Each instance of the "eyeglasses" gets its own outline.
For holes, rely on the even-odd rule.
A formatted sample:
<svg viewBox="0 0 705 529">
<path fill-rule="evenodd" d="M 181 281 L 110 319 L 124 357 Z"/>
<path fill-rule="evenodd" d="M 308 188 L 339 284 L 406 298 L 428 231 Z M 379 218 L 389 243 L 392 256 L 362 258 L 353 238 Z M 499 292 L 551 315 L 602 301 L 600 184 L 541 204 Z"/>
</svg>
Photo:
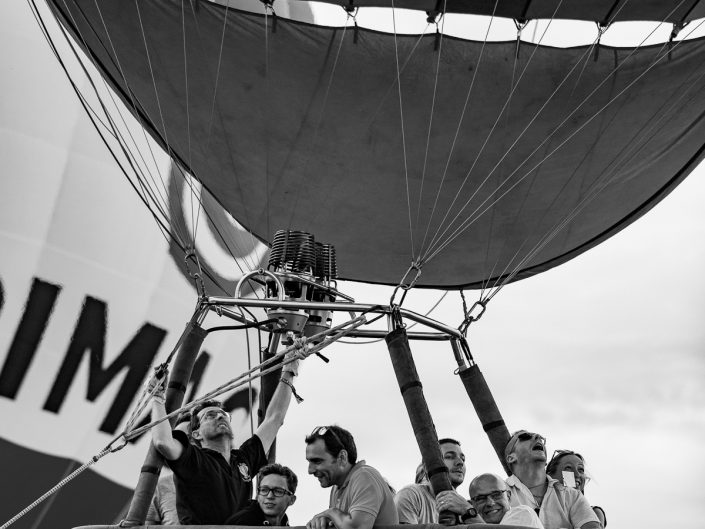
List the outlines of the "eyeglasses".
<svg viewBox="0 0 705 529">
<path fill-rule="evenodd" d="M 203 421 L 204 420 L 214 420 L 223 417 L 229 421 L 232 419 L 229 413 L 223 410 L 209 410 L 201 415 L 199 413 L 199 420 Z"/>
<path fill-rule="evenodd" d="M 317 426 L 311 432 L 310 436 L 318 436 L 323 438 L 327 432 L 331 433 L 335 440 L 340 446 L 345 447 L 345 446 L 339 437 L 333 429 L 327 426 Z"/>
<path fill-rule="evenodd" d="M 521 430 L 513 435 L 505 449 L 505 455 L 510 454 L 516 445 L 520 441 L 528 441 L 534 438 L 538 438 L 542 443 L 545 450 L 546 444 L 546 438 L 539 434 Z"/>
<path fill-rule="evenodd" d="M 258 494 L 262 496 L 269 496 L 270 492 L 274 494 L 275 497 L 282 497 L 285 495 L 291 495 L 293 493 L 283 488 L 277 487 L 270 488 L 270 487 L 263 486 L 257 488 Z"/>
<path fill-rule="evenodd" d="M 492 499 L 494 502 L 498 502 L 502 500 L 504 494 L 508 490 L 497 490 L 491 492 L 487 494 L 478 495 L 470 499 L 475 503 L 483 503 L 487 502 L 488 498 Z"/>
</svg>

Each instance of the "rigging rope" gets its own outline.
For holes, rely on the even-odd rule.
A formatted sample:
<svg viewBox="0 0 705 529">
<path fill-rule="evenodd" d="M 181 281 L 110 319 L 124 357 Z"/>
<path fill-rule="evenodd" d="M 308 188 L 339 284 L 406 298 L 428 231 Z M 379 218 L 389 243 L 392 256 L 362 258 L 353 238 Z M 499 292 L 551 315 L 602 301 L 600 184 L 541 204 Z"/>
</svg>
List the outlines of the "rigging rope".
<svg viewBox="0 0 705 529">
<path fill-rule="evenodd" d="M 267 360 L 217 387 L 200 398 L 196 399 L 176 410 L 169 413 L 163 418 L 154 421 L 128 432 L 123 433 L 126 441 L 138 437 L 156 425 L 181 413 L 192 409 L 200 403 L 206 400 L 212 399 L 224 393 L 238 388 L 250 381 L 266 375 L 297 359 L 303 359 L 317 352 L 361 326 L 367 324 L 364 313 L 356 318 L 308 338 L 296 338 L 291 346 Z M 323 338 L 328 339 L 312 345 L 313 341 Z M 295 354 L 289 359 L 283 359 L 290 352 Z"/>
<path fill-rule="evenodd" d="M 392 14 L 395 56 L 396 74 L 398 92 L 399 110 L 403 156 L 404 168 L 404 176 L 405 180 L 408 218 L 411 252 L 412 260 L 415 260 L 415 255 L 413 230 L 409 181 L 407 153 L 404 120 L 404 114 L 400 70 L 398 45 L 396 23 L 396 12 L 394 0 L 391 1 L 391 10 Z"/>
<path fill-rule="evenodd" d="M 465 204 L 439 235 L 442 227 L 448 218 L 454 206 L 459 199 L 461 191 L 465 186 L 476 165 L 489 142 L 491 137 L 500 121 L 502 116 L 509 105 L 515 92 L 539 48 L 539 46 L 535 46 L 525 66 L 516 82 L 510 91 L 492 126 L 459 187 L 453 199 L 429 244 L 426 254 L 431 253 L 433 256 L 433 251 L 439 239 L 443 236 L 462 213 L 469 202 L 473 199 L 486 183 L 499 165 L 509 153 L 523 133 L 515 141 L 475 190 Z M 536 118 L 557 91 L 558 87 L 551 95 L 536 115 L 534 119 Z M 540 44 L 548 31 L 552 17 L 547 27 L 541 37 L 539 43 Z M 563 0 L 561 0 L 557 5 L 553 15 L 557 12 L 561 5 Z M 533 119 L 525 129 L 526 130 L 533 123 Z"/>
<path fill-rule="evenodd" d="M 0 529 L 6 529 L 48 498 L 54 494 L 102 458 L 109 453 L 114 452 L 122 448 L 124 444 L 118 447 L 113 447 L 113 444 L 121 438 L 118 436 L 113 441 L 97 454 L 88 461 L 79 467 L 69 475 L 60 481 L 53 487 L 2 525 Z"/>
<path fill-rule="evenodd" d="M 489 33 L 495 18 L 495 14 L 499 0 L 495 0 L 493 10 L 488 25 L 486 34 L 480 49 L 478 60 L 471 79 L 455 132 L 446 161 L 429 219 L 426 228 L 420 251 L 422 261 L 425 254 L 426 242 L 431 225 L 436 212 L 440 196 L 450 165 L 460 131 L 475 83 L 476 78 L 481 65 Z"/>
<path fill-rule="evenodd" d="M 144 404 L 150 400 L 146 395 L 153 396 L 160 385 L 155 384 L 151 391 L 146 389 L 141 396 L 137 408 L 128 420 L 125 429 L 118 435 L 101 451 L 13 517 L 0 527 L 0 529 L 6 529 L 106 455 L 124 448 L 130 440 L 140 436 L 154 426 L 179 414 L 192 409 L 202 402 L 218 396 L 268 374 L 296 360 L 303 359 L 330 345 L 359 327 L 368 323 L 364 313 L 356 318 L 308 338 L 295 338 L 293 344 L 278 354 L 225 383 L 201 397 L 169 413 L 164 417 L 137 428 L 130 429 L 139 413 L 144 409 Z M 182 340 L 183 335 L 165 363 L 155 368 L 155 377 L 160 378 L 159 371 L 163 373 Z M 298 403 L 302 400 L 292 386 L 292 391 Z M 289 359 L 283 358 L 290 352 L 294 353 Z M 312 345 L 313 341 L 320 339 L 320 343 Z"/>
<path fill-rule="evenodd" d="M 548 154 L 532 167 L 518 180 L 481 212 L 477 213 L 518 171 L 547 141 L 553 137 L 556 133 L 579 109 L 631 56 L 635 54 L 639 47 L 633 49 L 624 61 L 615 67 L 606 78 L 595 87 L 571 113 L 567 116 L 561 122 L 525 159 L 522 163 L 518 165 L 506 179 L 450 234 L 444 242 L 440 244 L 428 255 L 423 260 L 424 264 L 430 260 L 446 247 L 487 211 L 520 183 L 529 175 L 590 123 L 603 111 L 625 92 L 635 84 L 662 59 L 664 55 L 656 59 L 651 65 L 591 116 L 584 121 L 580 126 Z M 467 206 L 475 195 L 475 192 L 461 209 L 454 219 L 455 221 Z M 494 171 L 508 153 L 507 152 L 493 168 L 490 174 Z M 642 44 L 655 30 L 654 29 L 642 42 Z M 451 229 L 449 224 L 444 233 Z M 546 106 L 548 100 L 541 108 L 539 112 Z M 565 76 L 560 85 L 566 82 Z M 575 65 L 569 73 L 575 70 Z M 532 121 L 536 119 L 537 116 L 533 116 Z M 517 143 L 517 139 L 510 149 Z M 550 97 L 554 96 L 555 92 Z"/>
<path fill-rule="evenodd" d="M 419 193 L 415 226 L 418 230 L 419 225 L 423 193 L 427 167 L 428 157 L 431 139 L 431 134 L 435 107 L 437 95 L 438 84 L 440 69 L 441 57 L 443 49 L 443 40 L 445 24 L 445 16 L 442 16 L 442 24 L 440 29 L 436 20 L 436 34 L 439 35 L 437 55 L 431 104 L 424 157 Z M 443 0 L 443 14 L 446 10 L 447 0 Z"/>
<path fill-rule="evenodd" d="M 140 126 L 161 184 L 157 185 L 155 178 L 120 110 L 105 80 L 101 77 L 102 82 L 129 137 L 133 146 L 129 146 L 111 118 L 111 113 L 106 106 L 83 62 L 63 27 L 59 25 L 63 35 L 90 83 L 99 102 L 112 128 L 111 134 L 118 142 L 123 153 L 134 173 L 134 178 L 143 192 L 140 192 L 119 159 L 113 148 L 98 129 L 99 134 L 108 148 L 116 162 L 154 218 L 163 234 L 166 238 L 175 241 L 182 250 L 186 251 L 184 242 L 188 237 L 180 231 L 180 224 L 171 222 L 171 230 L 167 225 L 169 217 L 166 211 L 168 204 L 166 184 L 157 163 L 151 143 L 146 134 L 145 128 Z M 109 30 L 105 24 L 99 4 L 95 3 L 110 47 L 123 82 L 127 87 L 126 96 L 133 108 L 137 108 L 132 92 L 126 79 L 120 62 L 112 43 Z M 202 189 L 197 189 L 187 176 L 167 145 L 167 149 L 175 162 L 173 166 L 177 168 L 199 205 L 199 209 L 193 226 L 197 225 L 203 203 L 199 195 Z M 232 247 L 238 248 L 238 242 L 232 238 L 228 242 L 219 226 L 214 222 L 209 212 L 204 210 L 209 219 L 214 230 L 240 270 L 244 271 L 238 260 L 233 254 Z M 90 117 L 98 115 L 89 106 L 65 67 L 65 72 Z M 86 42 L 81 33 L 80 27 L 76 22 L 71 11 L 67 10 L 67 15 L 71 20 L 76 33 L 85 47 Z M 206 274 L 225 294 L 229 293 L 208 270 Z M 133 151 L 137 153 L 152 184 L 148 183 Z M 61 60 L 51 41 L 48 31 L 44 28 L 44 33 L 59 61 Z M 240 254 L 249 259 L 249 252 L 243 250 Z M 250 240 L 254 241 L 253 233 L 249 232 Z M 252 262 L 250 268 L 256 267 Z M 108 125 L 101 122 L 107 129 Z M 153 209 L 158 209 L 158 215 Z M 253 248 L 257 247 L 253 241 Z"/>
</svg>

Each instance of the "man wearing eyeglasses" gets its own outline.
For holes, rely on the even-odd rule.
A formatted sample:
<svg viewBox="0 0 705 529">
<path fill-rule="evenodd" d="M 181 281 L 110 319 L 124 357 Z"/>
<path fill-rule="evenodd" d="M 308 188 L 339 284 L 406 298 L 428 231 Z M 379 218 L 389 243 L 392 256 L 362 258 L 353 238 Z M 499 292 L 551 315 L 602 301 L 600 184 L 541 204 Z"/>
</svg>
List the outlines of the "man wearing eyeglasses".
<svg viewBox="0 0 705 529">
<path fill-rule="evenodd" d="M 523 505 L 511 507 L 510 502 L 511 492 L 503 480 L 498 476 L 488 473 L 479 475 L 472 480 L 469 487 L 470 499 L 473 506 L 487 524 L 513 525 L 544 529 L 543 525 L 536 514 L 530 507 Z"/>
<path fill-rule="evenodd" d="M 286 358 L 280 383 L 273 394 L 264 419 L 253 436 L 236 449 L 232 447 L 233 435 L 229 415 L 218 401 L 204 401 L 192 410 L 191 425 L 193 440 L 201 446 L 191 443 L 186 433 L 171 430 L 168 421 L 161 422 L 152 429 L 152 438 L 155 447 L 166 460 L 174 474 L 179 520 L 182 525 L 222 525 L 231 516 L 245 507 L 252 496 L 252 478 L 267 461 L 266 456 L 286 415 L 293 389 L 292 381 L 297 372 L 298 360 L 289 362 Z M 165 417 L 164 394 L 166 376 L 160 381 L 151 381 L 150 385 L 159 384 L 153 396 L 152 417 L 156 419 Z"/>
<path fill-rule="evenodd" d="M 307 524 L 307 529 L 327 529 L 332 523 L 338 529 L 368 529 L 381 525 L 398 525 L 398 517 L 393 498 L 393 490 L 377 470 L 361 461 L 357 462 L 357 452 L 354 440 L 350 432 L 338 426 L 315 427 L 311 434 L 306 437 L 306 458 L 308 462 L 308 473 L 315 476 L 323 488 L 332 487 L 329 508 L 313 517 Z"/>
<path fill-rule="evenodd" d="M 527 505 L 535 511 L 546 529 L 601 529 L 602 526 L 586 499 L 575 489 L 567 487 L 546 474 L 547 455 L 545 437 L 521 429 L 512 435 L 505 448 L 505 457 L 512 475 L 505 481 L 511 492 L 510 502 L 511 506 Z"/>
<path fill-rule="evenodd" d="M 295 493 L 298 482 L 297 477 L 290 468 L 275 463 L 264 466 L 259 472 L 257 479 L 258 483 L 256 500 L 250 500 L 249 505 L 226 521 L 226 525 L 255 526 L 289 526 L 289 521 L 286 514 L 286 509 L 296 501 Z"/>
</svg>

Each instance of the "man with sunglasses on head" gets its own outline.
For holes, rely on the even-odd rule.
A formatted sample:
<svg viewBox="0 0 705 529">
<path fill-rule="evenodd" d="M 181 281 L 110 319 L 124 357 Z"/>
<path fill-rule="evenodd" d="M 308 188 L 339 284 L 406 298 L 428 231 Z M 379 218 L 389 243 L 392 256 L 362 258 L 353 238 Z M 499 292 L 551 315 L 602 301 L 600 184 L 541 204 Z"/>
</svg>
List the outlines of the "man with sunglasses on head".
<svg viewBox="0 0 705 529">
<path fill-rule="evenodd" d="M 470 502 L 482 518 L 486 524 L 514 525 L 541 529 L 545 528 L 536 514 L 529 506 L 521 505 L 511 507 L 510 502 L 511 492 L 503 480 L 494 474 L 486 473 L 475 477 L 471 482 L 469 488 Z"/>
<path fill-rule="evenodd" d="M 255 526 L 289 526 L 289 521 L 285 513 L 289 506 L 295 502 L 296 498 L 295 493 L 298 482 L 297 477 L 291 469 L 275 462 L 260 469 L 257 479 L 258 483 L 256 500 L 250 500 L 249 505 L 226 521 L 226 525 Z"/>
<path fill-rule="evenodd" d="M 232 447 L 233 435 L 229 415 L 218 401 L 205 401 L 193 408 L 191 420 L 192 439 L 199 445 L 190 442 L 185 432 L 172 431 L 167 420 L 157 424 L 152 430 L 152 440 L 155 447 L 165 459 L 174 474 L 179 520 L 182 525 L 221 525 L 236 512 L 244 508 L 252 497 L 252 478 L 267 461 L 266 456 L 286 415 L 293 389 L 292 381 L 297 372 L 298 360 L 289 361 L 287 356 L 281 378 L 267 409 L 265 417 L 253 436 L 236 449 Z M 165 418 L 164 394 L 167 377 L 150 381 L 150 389 L 157 386 L 153 396 L 152 414 L 153 419 Z"/>
<path fill-rule="evenodd" d="M 505 457 L 511 473 L 506 482 L 511 492 L 510 504 L 514 506 L 527 505 L 535 511 L 546 529 L 601 529 L 602 526 L 589 504 L 579 491 L 568 487 L 547 475 L 546 470 L 547 455 L 545 438 L 541 435 L 523 430 L 519 430 L 512 435 L 505 448 Z"/>
<path fill-rule="evenodd" d="M 357 452 L 353 436 L 346 430 L 338 426 L 315 427 L 311 434 L 306 437 L 306 458 L 308 462 L 308 473 L 315 476 L 323 488 L 332 487 L 329 508 L 313 517 L 307 524 L 307 529 L 326 529 L 332 524 L 338 529 L 368 529 L 381 525 L 398 525 L 398 517 L 393 498 L 393 490 L 377 470 L 357 460 Z"/>
</svg>

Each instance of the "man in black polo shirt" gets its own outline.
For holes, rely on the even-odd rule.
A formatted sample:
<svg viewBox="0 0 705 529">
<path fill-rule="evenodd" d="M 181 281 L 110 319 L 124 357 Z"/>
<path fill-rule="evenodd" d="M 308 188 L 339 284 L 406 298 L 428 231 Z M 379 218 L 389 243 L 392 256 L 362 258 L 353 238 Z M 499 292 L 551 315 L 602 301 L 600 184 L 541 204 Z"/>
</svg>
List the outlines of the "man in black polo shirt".
<svg viewBox="0 0 705 529">
<path fill-rule="evenodd" d="M 233 435 L 228 414 L 218 401 L 206 401 L 193 409 L 191 423 L 193 439 L 201 445 L 191 444 L 186 433 L 171 430 L 168 422 L 164 421 L 153 428 L 152 433 L 154 445 L 174 472 L 179 520 L 182 525 L 224 524 L 231 515 L 245 507 L 252 494 L 252 478 L 267 462 L 266 455 L 283 423 L 293 390 L 292 381 L 297 372 L 298 360 L 284 366 L 281 381 L 272 397 L 264 419 L 253 436 L 236 449 L 232 447 Z M 165 416 L 163 383 L 154 395 L 152 410 L 155 419 Z"/>
</svg>

